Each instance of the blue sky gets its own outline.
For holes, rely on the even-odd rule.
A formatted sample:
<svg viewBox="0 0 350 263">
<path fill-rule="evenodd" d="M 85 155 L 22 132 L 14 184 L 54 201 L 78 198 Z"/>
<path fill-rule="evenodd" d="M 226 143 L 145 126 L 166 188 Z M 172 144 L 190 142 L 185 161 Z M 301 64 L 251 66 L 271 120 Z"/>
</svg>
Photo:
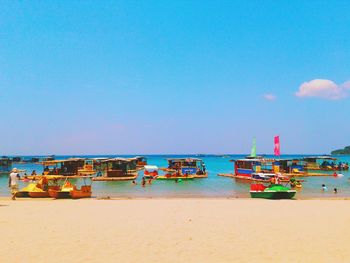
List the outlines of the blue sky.
<svg viewBox="0 0 350 263">
<path fill-rule="evenodd" d="M 350 81 L 350 2 L 345 1 L 44 1 L 4 1 L 0 10 L 0 109 L 1 115 L 0 154 L 59 154 L 208 153 L 250 153 L 252 138 L 256 136 L 258 153 L 273 153 L 273 135 L 281 135 L 281 153 L 324 153 L 350 144 L 349 103 Z"/>
</svg>

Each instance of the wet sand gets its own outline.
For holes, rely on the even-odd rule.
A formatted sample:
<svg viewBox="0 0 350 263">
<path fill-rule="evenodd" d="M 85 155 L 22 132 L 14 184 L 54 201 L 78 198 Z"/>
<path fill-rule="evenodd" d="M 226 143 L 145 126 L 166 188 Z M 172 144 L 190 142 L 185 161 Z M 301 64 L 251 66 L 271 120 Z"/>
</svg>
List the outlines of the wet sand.
<svg viewBox="0 0 350 263">
<path fill-rule="evenodd" d="M 0 262 L 163 262 L 345 262 L 350 262 L 350 253 L 348 242 L 350 234 L 350 200 L 290 200 L 280 201 L 248 199 L 175 199 L 87 200 L 20 200 L 12 201 L 2 198 L 0 202 Z"/>
</svg>

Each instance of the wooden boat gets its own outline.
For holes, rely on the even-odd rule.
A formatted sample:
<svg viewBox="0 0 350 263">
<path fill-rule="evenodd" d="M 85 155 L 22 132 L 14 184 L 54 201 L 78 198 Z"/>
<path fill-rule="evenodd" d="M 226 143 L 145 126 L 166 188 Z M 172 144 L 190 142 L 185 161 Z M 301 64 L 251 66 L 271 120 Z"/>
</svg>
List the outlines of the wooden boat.
<svg viewBox="0 0 350 263">
<path fill-rule="evenodd" d="M 72 176 L 76 176 L 87 175 L 87 176 L 97 173 L 94 169 L 94 160 L 92 159 L 78 158 L 68 158 L 70 159 L 60 160 L 56 160 L 44 161 L 42 162 L 43 166 L 44 175 L 51 175 Z"/>
<path fill-rule="evenodd" d="M 91 189 L 91 185 L 83 185 L 85 186 L 81 186 L 81 189 L 77 189 L 75 185 L 73 188 L 74 189 L 70 191 L 70 195 L 72 199 L 89 198 L 91 198 L 92 193 Z"/>
<path fill-rule="evenodd" d="M 171 159 L 167 159 L 168 163 L 168 167 L 166 168 L 161 168 L 159 169 L 167 173 L 176 173 L 183 177 L 188 176 L 186 177 L 201 178 L 207 178 L 208 176 L 205 165 L 203 161 L 203 160 L 196 158 L 169 158 Z"/>
<path fill-rule="evenodd" d="M 250 194 L 252 198 L 274 199 L 291 199 L 295 196 L 296 192 L 296 190 L 292 190 L 280 184 L 273 184 L 268 187 L 263 186 L 265 185 L 259 184 L 252 184 L 251 187 Z"/>
<path fill-rule="evenodd" d="M 109 159 L 102 160 L 97 164 L 95 165 L 97 172 L 97 176 L 93 178 L 93 181 L 115 181 L 134 180 L 137 178 L 138 174 L 137 168 L 135 160 L 131 159 L 123 158 L 113 158 Z"/>
</svg>

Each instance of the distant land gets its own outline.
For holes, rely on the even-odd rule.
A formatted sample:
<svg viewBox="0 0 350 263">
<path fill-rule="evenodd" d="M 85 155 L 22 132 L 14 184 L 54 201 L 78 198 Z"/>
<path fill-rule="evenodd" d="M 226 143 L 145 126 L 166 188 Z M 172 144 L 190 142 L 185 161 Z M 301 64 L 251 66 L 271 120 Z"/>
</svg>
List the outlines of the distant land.
<svg viewBox="0 0 350 263">
<path fill-rule="evenodd" d="M 335 150 L 330 153 L 333 155 L 350 155 L 350 146 L 348 146 L 343 149 Z"/>
</svg>

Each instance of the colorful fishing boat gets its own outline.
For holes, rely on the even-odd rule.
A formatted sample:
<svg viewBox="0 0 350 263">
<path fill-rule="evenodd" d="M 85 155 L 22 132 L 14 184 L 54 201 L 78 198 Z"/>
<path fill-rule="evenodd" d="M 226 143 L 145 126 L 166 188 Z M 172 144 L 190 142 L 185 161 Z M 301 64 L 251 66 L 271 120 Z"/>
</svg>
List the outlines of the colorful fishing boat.
<svg viewBox="0 0 350 263">
<path fill-rule="evenodd" d="M 169 158 L 171 159 L 167 159 L 168 163 L 168 167 L 166 168 L 161 168 L 167 175 L 168 173 L 168 177 L 173 177 L 173 174 L 176 174 L 177 177 L 186 178 L 204 178 L 208 177 L 208 174 L 206 170 L 205 164 L 202 159 L 194 158 Z"/>
<path fill-rule="evenodd" d="M 291 190 L 291 189 L 280 184 L 271 184 L 271 185 L 267 187 L 262 184 L 253 184 L 252 183 L 250 192 L 251 198 L 275 199 L 291 199 L 295 196 L 296 192 L 296 190 Z"/>
<path fill-rule="evenodd" d="M 303 162 L 301 160 L 293 159 L 281 159 L 258 157 L 253 157 L 249 156 L 243 159 L 231 160 L 234 164 L 234 173 L 224 174 L 217 174 L 221 176 L 229 177 L 243 180 L 259 182 L 256 175 L 266 175 L 271 177 L 278 176 L 280 181 L 284 182 L 288 182 L 290 176 L 300 177 L 313 176 L 332 176 L 328 173 L 311 173 L 304 170 Z"/>
<path fill-rule="evenodd" d="M 243 180 L 259 182 L 264 181 L 270 181 L 272 177 L 279 176 L 280 180 L 284 178 L 279 172 L 279 166 L 276 165 L 276 160 L 271 158 L 256 157 L 254 158 L 248 157 L 244 159 L 231 160 L 234 164 L 234 174 L 219 174 L 219 176 L 225 176 Z"/>
</svg>

